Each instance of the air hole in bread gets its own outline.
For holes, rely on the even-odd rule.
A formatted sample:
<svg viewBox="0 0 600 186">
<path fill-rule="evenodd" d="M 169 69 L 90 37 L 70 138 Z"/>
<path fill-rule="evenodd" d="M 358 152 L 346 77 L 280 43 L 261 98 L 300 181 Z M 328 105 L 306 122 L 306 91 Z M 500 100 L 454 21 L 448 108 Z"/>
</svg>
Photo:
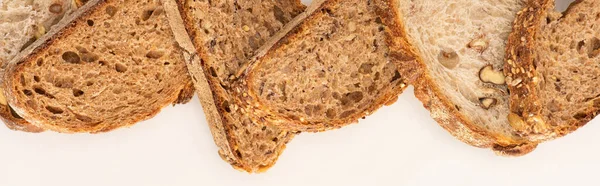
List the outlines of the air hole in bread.
<svg viewBox="0 0 600 186">
<path fill-rule="evenodd" d="M 460 60 L 458 55 L 455 50 L 448 48 L 443 48 L 440 52 L 438 56 L 438 61 L 445 67 L 449 69 L 453 69 L 454 68 L 459 64 Z"/>
<path fill-rule="evenodd" d="M 74 78 L 66 76 L 59 76 L 61 77 L 47 78 L 49 79 L 53 79 L 53 84 L 55 87 L 62 88 L 72 88 L 73 85 L 75 80 L 74 79 Z"/>
<path fill-rule="evenodd" d="M 94 62 L 98 60 L 99 58 L 99 56 L 93 53 L 83 53 L 81 56 L 81 60 L 83 60 L 85 62 Z"/>
<path fill-rule="evenodd" d="M 60 108 L 52 106 L 46 106 L 45 109 L 54 114 L 62 114 L 64 111 Z"/>
<path fill-rule="evenodd" d="M 42 66 L 44 62 L 42 58 L 41 58 L 37 60 L 36 63 L 37 66 Z"/>
<path fill-rule="evenodd" d="M 80 62 L 80 57 L 77 53 L 70 51 L 68 51 L 62 54 L 62 59 L 66 62 L 68 63 L 72 63 L 76 64 Z"/>
<path fill-rule="evenodd" d="M 600 52 L 600 40 L 598 38 L 594 37 L 595 38 L 590 39 L 590 41 L 587 52 L 588 53 L 588 57 L 591 58 L 598 56 L 598 55 Z"/>
<path fill-rule="evenodd" d="M 577 51 L 582 51 L 582 50 L 585 45 L 585 41 L 583 40 L 579 41 L 577 44 L 577 49 L 576 47 Z"/>
<path fill-rule="evenodd" d="M 33 95 L 32 91 L 27 89 L 25 89 L 24 91 L 23 89 L 23 94 L 27 96 L 29 96 Z"/>
<path fill-rule="evenodd" d="M 46 92 L 45 89 L 44 89 L 40 87 L 34 87 L 34 92 L 40 95 L 46 96 L 47 97 L 52 99 L 56 98 L 54 96 Z"/>
<path fill-rule="evenodd" d="M 107 62 L 105 61 L 99 61 L 98 63 L 102 66 L 106 66 L 107 64 Z"/>
<path fill-rule="evenodd" d="M 94 26 L 94 21 L 92 20 L 87 20 L 88 27 L 89 26 Z"/>
<path fill-rule="evenodd" d="M 86 86 L 90 86 L 94 85 L 94 82 L 92 81 L 87 81 L 86 84 Z"/>
<path fill-rule="evenodd" d="M 359 71 L 360 73 L 364 74 L 368 74 L 372 73 L 372 69 L 374 66 L 374 64 L 368 63 L 364 63 L 360 66 Z"/>
<path fill-rule="evenodd" d="M 84 122 L 91 122 L 92 120 L 92 118 L 87 116 L 75 113 L 74 114 L 76 119 Z"/>
<path fill-rule="evenodd" d="M 40 82 L 40 77 L 38 76 L 34 76 L 34 81 L 39 82 Z"/>
<path fill-rule="evenodd" d="M 155 10 L 156 9 L 150 9 L 143 11 L 143 12 L 141 17 L 142 21 L 147 21 L 152 15 Z"/>
<path fill-rule="evenodd" d="M 161 58 L 164 54 L 165 53 L 161 51 L 157 51 L 151 50 L 153 51 L 149 51 L 146 55 L 147 58 L 156 59 L 157 59 Z"/>
<path fill-rule="evenodd" d="M 242 158 L 242 155 L 240 151 L 239 150 L 235 150 L 236 155 L 238 158 Z"/>
<path fill-rule="evenodd" d="M 340 100 L 341 102 L 343 107 L 348 107 L 357 102 L 361 101 L 363 98 L 363 93 L 358 91 L 354 91 L 356 92 L 346 93 L 345 96 Z"/>
<path fill-rule="evenodd" d="M 280 7 L 276 6 L 274 6 L 273 12 L 274 16 L 277 20 L 278 21 L 281 23 L 285 23 L 289 21 L 286 17 L 284 12 Z"/>
<path fill-rule="evenodd" d="M 58 14 L 59 14 L 63 12 L 63 9 L 62 4 L 56 3 L 52 4 L 49 8 L 49 10 L 51 13 Z"/>
<path fill-rule="evenodd" d="M 586 20 L 586 15 L 582 13 L 580 13 L 578 18 L 575 20 L 578 22 L 582 22 Z"/>
<path fill-rule="evenodd" d="M 122 73 L 127 71 L 127 66 L 121 63 L 117 63 L 116 65 L 115 63 L 115 68 L 117 72 L 121 72 Z"/>
<path fill-rule="evenodd" d="M 110 16 L 111 17 L 113 17 L 117 12 L 117 8 L 114 6 L 111 5 L 107 6 L 105 10 L 106 14 Z"/>
<path fill-rule="evenodd" d="M 226 99 L 222 104 L 222 108 L 224 108 L 226 112 L 229 112 L 227 113 L 231 112 L 230 105 L 228 101 Z"/>
<path fill-rule="evenodd" d="M 21 74 L 20 77 L 19 82 L 20 80 L 21 85 L 26 86 L 26 82 L 24 74 Z"/>
<path fill-rule="evenodd" d="M 73 89 L 73 96 L 78 97 L 82 96 L 84 93 L 82 90 L 77 89 Z"/>
<path fill-rule="evenodd" d="M 401 78 L 401 76 L 399 72 L 400 71 L 395 71 L 395 73 L 391 80 L 389 81 L 392 82 L 393 82 Z"/>
<path fill-rule="evenodd" d="M 166 66 L 172 64 L 169 62 L 164 62 L 163 64 Z"/>
<path fill-rule="evenodd" d="M 351 110 L 346 111 L 339 115 L 341 116 L 338 117 L 342 118 L 346 118 L 355 113 L 356 113 L 356 110 L 353 109 Z"/>
<path fill-rule="evenodd" d="M 7 105 L 9 109 L 12 116 L 13 117 L 19 119 L 24 119 L 19 115 L 18 115 L 14 109 L 9 105 Z"/>
<path fill-rule="evenodd" d="M 588 115 L 585 111 L 581 112 L 580 112 L 574 115 L 573 118 L 579 120 L 586 118 Z"/>
</svg>

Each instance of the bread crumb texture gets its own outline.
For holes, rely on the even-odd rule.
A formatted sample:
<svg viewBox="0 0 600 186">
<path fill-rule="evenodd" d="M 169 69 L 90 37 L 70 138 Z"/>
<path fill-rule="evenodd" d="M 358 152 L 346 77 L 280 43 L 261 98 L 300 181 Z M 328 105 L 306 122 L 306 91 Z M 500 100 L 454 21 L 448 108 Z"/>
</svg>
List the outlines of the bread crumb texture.
<svg viewBox="0 0 600 186">
<path fill-rule="evenodd" d="M 277 115 L 288 121 L 282 123 L 293 130 L 314 131 L 333 129 L 355 122 L 373 112 L 378 108 L 396 98 L 406 86 L 404 78 L 398 71 L 399 60 L 414 60 L 413 55 L 397 56 L 391 54 L 390 44 L 395 44 L 390 33 L 395 27 L 393 18 L 395 10 L 383 1 L 363 1 L 355 0 L 339 1 L 334 0 L 326 2 L 296 27 L 264 56 L 254 63 L 246 78 L 250 98 L 245 101 L 256 108 L 252 112 L 264 112 L 257 117 L 273 117 Z"/>
<path fill-rule="evenodd" d="M 9 76 L 9 98 L 15 106 L 15 110 L 25 118 L 43 127 L 62 132 L 100 132 L 130 125 L 153 116 L 163 107 L 176 101 L 180 92 L 188 85 L 189 79 L 182 54 L 175 41 L 160 2 L 156 0 L 107 0 L 101 2 L 62 30 L 51 40 L 35 50 L 31 56 L 17 64 Z"/>
</svg>

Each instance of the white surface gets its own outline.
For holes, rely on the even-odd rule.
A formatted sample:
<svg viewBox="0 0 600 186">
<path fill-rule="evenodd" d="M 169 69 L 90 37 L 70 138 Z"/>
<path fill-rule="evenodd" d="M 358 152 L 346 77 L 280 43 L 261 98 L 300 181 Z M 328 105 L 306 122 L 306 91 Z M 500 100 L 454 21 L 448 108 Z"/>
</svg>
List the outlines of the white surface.
<svg viewBox="0 0 600 186">
<path fill-rule="evenodd" d="M 136 186 L 211 186 L 216 185 L 255 186 L 369 185 L 495 186 L 516 185 L 590 185 L 597 182 L 596 174 L 600 159 L 600 148 L 596 143 L 599 139 L 600 123 L 596 120 L 574 133 L 558 140 L 542 144 L 531 154 L 518 158 L 508 158 L 496 156 L 489 150 L 471 147 L 453 138 L 430 118 L 429 114 L 413 96 L 413 91 L 409 88 L 400 98 L 396 104 L 382 109 L 359 124 L 326 133 L 300 135 L 291 142 L 276 166 L 265 174 L 251 175 L 234 170 L 219 157 L 197 98 L 189 104 L 167 108 L 155 118 L 132 127 L 105 134 L 93 135 L 84 134 L 70 135 L 52 133 L 32 134 L 11 131 L 0 126 L 0 186 L 115 186 L 119 185 Z"/>
</svg>

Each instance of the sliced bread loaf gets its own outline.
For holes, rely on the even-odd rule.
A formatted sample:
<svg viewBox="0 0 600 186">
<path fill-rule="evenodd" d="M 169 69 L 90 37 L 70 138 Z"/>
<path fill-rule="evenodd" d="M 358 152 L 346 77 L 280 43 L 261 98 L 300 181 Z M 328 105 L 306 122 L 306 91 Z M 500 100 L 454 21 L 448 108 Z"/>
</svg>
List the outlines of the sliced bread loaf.
<svg viewBox="0 0 600 186">
<path fill-rule="evenodd" d="M 398 0 L 404 25 L 410 41 L 418 52 L 420 57 L 417 64 L 406 64 L 410 66 L 419 66 L 417 73 L 400 73 L 416 77 L 416 81 L 411 82 L 415 87 L 415 94 L 431 112 L 431 116 L 444 128 L 457 138 L 473 146 L 487 148 L 492 148 L 498 153 L 504 155 L 523 155 L 533 150 L 537 145 L 517 135 L 506 117 L 509 112 L 508 98 L 509 94 L 502 71 L 504 62 L 503 58 L 506 45 L 506 40 L 511 30 L 511 25 L 516 15 L 525 5 L 525 1 L 519 0 L 508 0 L 504 1 L 492 0 L 421 1 L 406 0 Z"/>
<path fill-rule="evenodd" d="M 234 107 L 233 90 L 230 85 L 235 75 L 255 52 L 261 46 L 272 36 L 294 17 L 304 10 L 305 6 L 298 0 L 248 0 L 242 1 L 220 0 L 203 1 L 191 0 L 177 0 L 179 9 L 196 50 L 192 49 L 192 59 L 188 61 L 188 67 L 197 88 L 200 92 L 199 96 L 208 120 L 215 142 L 219 148 L 219 153 L 223 159 L 238 169 L 249 172 L 262 172 L 273 166 L 287 143 L 294 137 L 294 132 L 285 131 L 264 122 L 254 122 L 238 108 Z"/>
<path fill-rule="evenodd" d="M 520 12 L 514 24 L 514 30 L 510 36 L 506 57 L 505 72 L 511 95 L 510 103 L 511 114 L 507 117 L 519 134 L 531 140 L 540 141 L 551 139 L 565 135 L 584 125 L 596 116 L 600 109 L 600 83 L 598 79 L 600 75 L 600 8 L 600 1 L 592 0 L 581 0 L 574 2 L 563 14 L 554 10 L 554 0 L 542 0 L 535 3 L 531 3 L 527 8 Z"/>
<path fill-rule="evenodd" d="M 314 2 L 309 9 L 292 23 L 287 28 L 274 42 L 261 49 L 245 70 L 236 76 L 239 80 L 236 87 L 242 110 L 260 121 L 267 121 L 287 129 L 297 131 L 320 131 L 338 128 L 354 122 L 372 113 L 383 105 L 395 102 L 398 96 L 406 87 L 405 80 L 398 70 L 399 64 L 414 60 L 414 55 L 403 47 L 408 44 L 402 42 L 403 37 L 397 19 L 397 7 L 388 0 L 375 0 L 371 1 L 355 0 L 323 0 Z"/>
<path fill-rule="evenodd" d="M 22 50 L 31 44 L 42 35 L 67 14 L 77 7 L 72 0 L 51 0 L 43 1 L 5 0 L 0 2 L 0 67 L 4 69 L 7 63 Z M 26 121 L 14 112 L 7 103 L 2 89 L 0 89 L 0 117 L 9 129 L 30 132 L 41 132 L 45 130 L 35 126 Z"/>
<path fill-rule="evenodd" d="M 38 127 L 66 133 L 79 132 L 103 132 L 130 125 L 153 116 L 163 107 L 169 104 L 189 101 L 193 93 L 192 84 L 186 68 L 182 53 L 174 39 L 173 34 L 169 26 L 161 4 L 158 0 L 95 0 L 89 2 L 70 17 L 64 19 L 58 24 L 58 28 L 40 39 L 9 63 L 5 76 L 4 86 L 8 104 L 12 106 L 17 114 Z"/>
</svg>

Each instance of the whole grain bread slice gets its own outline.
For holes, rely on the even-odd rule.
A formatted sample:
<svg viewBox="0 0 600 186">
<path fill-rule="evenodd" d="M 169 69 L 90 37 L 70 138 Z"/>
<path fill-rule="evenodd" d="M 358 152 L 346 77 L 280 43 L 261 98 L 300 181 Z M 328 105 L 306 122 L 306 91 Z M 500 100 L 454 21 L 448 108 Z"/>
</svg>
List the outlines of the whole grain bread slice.
<svg viewBox="0 0 600 186">
<path fill-rule="evenodd" d="M 220 0 L 205 1 L 187 0 L 177 0 L 178 8 L 188 33 L 195 48 L 189 49 L 191 58 L 188 62 L 188 67 L 196 87 L 199 91 L 199 96 L 205 112 L 216 144 L 219 148 L 219 153 L 223 159 L 239 170 L 250 172 L 263 172 L 273 166 L 289 141 L 293 138 L 295 132 L 283 130 L 264 122 L 253 122 L 250 118 L 235 107 L 231 85 L 234 76 L 255 52 L 261 46 L 295 16 L 301 13 L 306 7 L 297 0 L 248 0 L 242 1 Z"/>
<path fill-rule="evenodd" d="M 56 29 L 32 44 L 10 63 L 5 74 L 4 85 L 8 104 L 12 106 L 17 114 L 38 127 L 66 133 L 83 132 L 106 132 L 120 127 L 129 126 L 139 121 L 147 119 L 158 113 L 161 108 L 169 104 L 188 102 L 193 94 L 193 86 L 185 65 L 182 53 L 175 40 L 161 4 L 158 0 L 95 0 L 89 2 L 69 17 L 62 20 Z"/>
<path fill-rule="evenodd" d="M 78 7 L 73 0 L 29 1 L 15 0 L 5 0 L 0 2 L 0 66 L 3 70 L 7 63 L 22 50 L 31 44 L 53 27 L 58 21 Z M 42 132 L 44 129 L 34 126 L 15 113 L 13 109 L 8 105 L 2 89 L 0 89 L 0 117 L 9 129 L 30 132 Z"/>
<path fill-rule="evenodd" d="M 579 0 L 575 2 L 563 13 L 557 12 L 554 8 L 555 1 L 551 0 L 541 0 L 530 4 L 519 13 L 514 23 L 514 29 L 509 38 L 505 66 L 508 85 L 511 92 L 510 106 L 511 112 L 508 116 L 512 126 L 517 130 L 518 134 L 533 141 L 544 141 L 563 136 L 574 131 L 588 122 L 596 116 L 600 109 L 600 84 L 598 80 L 600 76 L 600 28 L 600 2 L 595 0 Z"/>
<path fill-rule="evenodd" d="M 405 0 L 398 0 L 403 24 L 409 40 L 419 55 L 417 63 L 404 65 L 416 68 L 405 68 L 414 72 L 402 72 L 404 68 L 400 68 L 402 74 L 415 81 L 408 82 L 415 86 L 415 94 L 430 112 L 432 117 L 444 128 L 457 138 L 473 146 L 485 148 L 491 148 L 501 155 L 517 156 L 530 153 L 538 144 L 518 136 L 506 117 L 509 112 L 509 94 L 502 71 L 504 62 L 503 58 L 506 45 L 506 40 L 511 30 L 512 23 L 518 12 L 525 6 L 526 2 L 521 0 L 498 1 L 494 0 L 421 1 Z"/>
<path fill-rule="evenodd" d="M 369 115 L 385 104 L 390 104 L 396 101 L 398 96 L 406 87 L 406 81 L 398 70 L 399 64 L 415 60 L 414 54 L 408 50 L 398 22 L 396 5 L 388 0 L 322 0 L 313 2 L 309 9 L 288 26 L 278 37 L 274 38 L 276 42 L 268 43 L 237 77 L 236 91 L 242 111 L 252 115 L 255 120 L 268 122 L 293 131 L 308 131 L 313 132 L 334 129 L 353 123 Z"/>
</svg>

